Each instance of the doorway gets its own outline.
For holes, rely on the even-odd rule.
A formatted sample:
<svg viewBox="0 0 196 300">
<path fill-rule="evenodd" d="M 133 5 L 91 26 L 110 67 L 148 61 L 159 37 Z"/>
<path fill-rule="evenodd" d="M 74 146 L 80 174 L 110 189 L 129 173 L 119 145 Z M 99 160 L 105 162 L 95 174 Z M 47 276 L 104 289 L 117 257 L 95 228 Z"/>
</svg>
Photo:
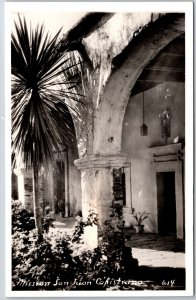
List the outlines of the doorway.
<svg viewBox="0 0 196 300">
<path fill-rule="evenodd" d="M 164 234 L 175 234 L 176 236 L 176 205 L 175 184 L 175 172 L 157 172 L 156 174 L 157 188 L 157 196 L 158 218 L 158 227 L 159 233 Z"/>
<path fill-rule="evenodd" d="M 60 212 L 65 212 L 65 166 L 63 161 L 59 160 L 57 160 L 55 164 L 54 177 L 54 193 L 55 203 L 55 213 L 57 214 Z"/>
</svg>

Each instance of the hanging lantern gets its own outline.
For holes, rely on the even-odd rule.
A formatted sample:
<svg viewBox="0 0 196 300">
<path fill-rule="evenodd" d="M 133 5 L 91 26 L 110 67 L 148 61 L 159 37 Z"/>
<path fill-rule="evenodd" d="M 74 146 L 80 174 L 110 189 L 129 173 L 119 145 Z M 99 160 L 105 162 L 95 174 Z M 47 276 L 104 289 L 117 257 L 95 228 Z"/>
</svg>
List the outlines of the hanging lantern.
<svg viewBox="0 0 196 300">
<path fill-rule="evenodd" d="M 143 111 L 143 123 L 140 128 L 141 137 L 142 136 L 147 136 L 148 134 L 148 127 L 145 123 L 145 119 L 144 106 L 144 88 L 143 91 L 143 107 L 142 105 Z"/>
</svg>

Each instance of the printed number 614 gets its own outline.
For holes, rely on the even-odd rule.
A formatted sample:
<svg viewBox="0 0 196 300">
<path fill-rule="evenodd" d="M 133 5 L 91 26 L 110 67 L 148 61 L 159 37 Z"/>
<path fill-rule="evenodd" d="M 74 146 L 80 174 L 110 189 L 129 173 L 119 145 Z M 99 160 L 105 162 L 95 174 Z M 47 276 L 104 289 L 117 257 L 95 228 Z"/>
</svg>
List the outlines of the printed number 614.
<svg viewBox="0 0 196 300">
<path fill-rule="evenodd" d="M 163 280 L 162 282 L 162 286 L 174 286 L 175 282 L 175 280 Z"/>
</svg>

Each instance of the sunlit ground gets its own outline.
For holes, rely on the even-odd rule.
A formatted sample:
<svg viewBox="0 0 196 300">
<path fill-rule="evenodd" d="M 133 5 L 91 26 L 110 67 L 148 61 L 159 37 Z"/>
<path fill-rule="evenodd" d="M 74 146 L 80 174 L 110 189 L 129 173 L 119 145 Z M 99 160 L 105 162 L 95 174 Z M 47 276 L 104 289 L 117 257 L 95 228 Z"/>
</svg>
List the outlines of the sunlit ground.
<svg viewBox="0 0 196 300">
<path fill-rule="evenodd" d="M 170 251 L 161 251 L 146 249 L 141 249 L 132 247 L 132 253 L 133 257 L 138 259 L 140 267 L 141 266 L 160 267 L 182 268 L 185 268 L 185 254 L 183 253 L 177 253 Z"/>
</svg>

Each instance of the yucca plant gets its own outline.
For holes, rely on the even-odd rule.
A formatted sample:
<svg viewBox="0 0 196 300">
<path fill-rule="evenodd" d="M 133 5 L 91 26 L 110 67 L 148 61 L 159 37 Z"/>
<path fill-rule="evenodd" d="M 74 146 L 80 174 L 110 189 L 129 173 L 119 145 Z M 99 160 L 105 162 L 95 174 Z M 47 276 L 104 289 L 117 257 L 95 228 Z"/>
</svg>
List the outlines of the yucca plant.
<svg viewBox="0 0 196 300">
<path fill-rule="evenodd" d="M 49 34 L 44 32 L 44 26 L 38 24 L 35 29 L 28 27 L 25 18 L 22 19 L 19 14 L 17 23 L 15 20 L 15 33 L 11 33 L 11 53 L 12 93 L 12 148 L 15 158 L 20 157 L 27 169 L 32 167 L 33 171 L 33 194 L 35 223 L 39 239 L 42 239 L 41 213 L 38 192 L 39 187 L 38 180 L 40 167 L 53 160 L 53 151 L 60 151 L 64 147 L 69 146 L 69 142 L 74 133 L 74 126 L 68 109 L 65 103 L 65 99 L 69 97 L 69 90 L 66 85 L 70 86 L 71 82 L 62 82 L 62 74 L 74 67 L 69 63 L 70 57 L 66 58 L 66 54 L 69 49 L 69 45 L 64 46 L 63 51 L 59 43 L 59 35 L 60 31 L 51 39 Z M 74 99 L 73 92 L 70 99 Z"/>
</svg>

